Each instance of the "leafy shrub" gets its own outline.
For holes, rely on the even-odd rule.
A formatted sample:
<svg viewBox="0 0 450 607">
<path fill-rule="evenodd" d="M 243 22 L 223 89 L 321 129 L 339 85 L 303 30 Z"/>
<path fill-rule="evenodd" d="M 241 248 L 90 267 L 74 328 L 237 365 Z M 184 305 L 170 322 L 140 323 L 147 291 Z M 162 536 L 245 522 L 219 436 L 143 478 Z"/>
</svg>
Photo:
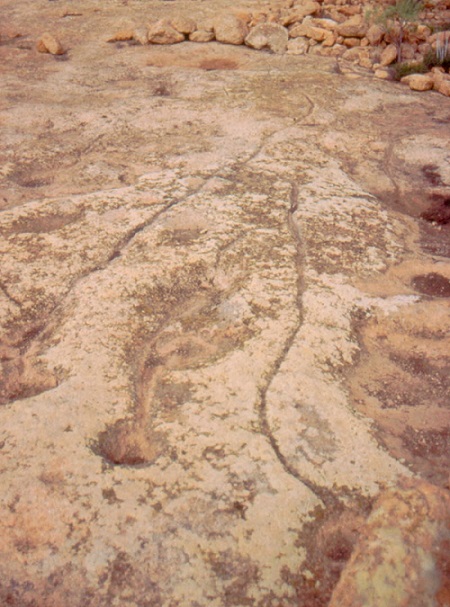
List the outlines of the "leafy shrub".
<svg viewBox="0 0 450 607">
<path fill-rule="evenodd" d="M 450 37 L 447 32 L 441 32 L 437 34 L 435 53 L 440 65 L 442 65 L 446 62 L 450 62 Z"/>
<path fill-rule="evenodd" d="M 402 46 L 405 36 L 406 31 L 411 28 L 412 23 L 418 19 L 420 13 L 423 9 L 423 3 L 419 0 L 397 0 L 395 4 L 387 6 L 384 10 L 379 9 L 375 9 L 375 11 L 366 13 L 366 18 L 370 19 L 382 24 L 393 40 L 397 48 L 397 52 L 398 62 L 401 63 L 402 59 Z"/>
<path fill-rule="evenodd" d="M 430 70 L 424 62 L 417 62 L 415 63 L 396 63 L 391 66 L 394 80 L 400 80 L 405 76 L 418 73 L 419 74 L 427 73 Z"/>
<path fill-rule="evenodd" d="M 438 49 L 429 51 L 425 54 L 423 62 L 429 71 L 433 66 L 440 66 L 447 70 L 450 70 L 450 50 L 449 48 L 445 54 L 438 52 Z"/>
</svg>

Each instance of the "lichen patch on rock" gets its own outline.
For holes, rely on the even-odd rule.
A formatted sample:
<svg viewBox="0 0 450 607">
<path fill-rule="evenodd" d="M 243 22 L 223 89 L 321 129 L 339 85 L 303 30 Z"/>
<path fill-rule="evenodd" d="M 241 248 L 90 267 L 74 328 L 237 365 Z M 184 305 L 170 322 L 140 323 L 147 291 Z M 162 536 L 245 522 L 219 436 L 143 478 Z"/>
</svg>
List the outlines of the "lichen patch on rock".
<svg viewBox="0 0 450 607">
<path fill-rule="evenodd" d="M 0 464 L 3 498 L 0 507 L 0 604 L 24 607 L 190 606 L 317 607 L 358 604 L 375 590 L 389 597 L 389 607 L 445 605 L 447 559 L 449 337 L 448 330 L 449 232 L 448 107 L 443 95 L 414 93 L 406 86 L 373 78 L 365 67 L 318 54 L 326 48 L 371 58 L 365 38 L 381 45 L 383 36 L 363 22 L 359 5 L 246 1 L 232 10 L 225 0 L 203 3 L 112 0 L 106 9 L 84 0 L 69 8 L 57 2 L 6 0 L 0 26 L 0 52 L 2 56 L 0 179 Z M 65 54 L 37 53 L 35 42 L 46 31 L 60 40 Z"/>
</svg>

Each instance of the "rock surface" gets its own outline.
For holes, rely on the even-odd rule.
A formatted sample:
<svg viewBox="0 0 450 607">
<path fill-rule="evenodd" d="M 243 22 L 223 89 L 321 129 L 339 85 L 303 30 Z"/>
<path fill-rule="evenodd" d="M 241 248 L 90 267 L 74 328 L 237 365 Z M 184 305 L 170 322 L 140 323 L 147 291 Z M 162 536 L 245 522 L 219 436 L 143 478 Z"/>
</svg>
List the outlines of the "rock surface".
<svg viewBox="0 0 450 607">
<path fill-rule="evenodd" d="M 0 374 L 0 467 L 3 499 L 0 508 L 0 604 L 17 606 L 100 607 L 176 607 L 238 605 L 304 607 L 328 605 L 342 571 L 367 570 L 365 540 L 377 533 L 373 522 L 388 499 L 402 506 L 406 494 L 420 501 L 426 479 L 428 512 L 417 518 L 419 530 L 445 527 L 434 500 L 448 491 L 449 360 L 448 301 L 450 284 L 448 126 L 448 99 L 434 93 L 419 96 L 402 85 L 373 79 L 363 70 L 332 58 L 273 54 L 222 44 L 141 45 L 131 41 L 104 42 L 120 23 L 147 24 L 189 13 L 201 32 L 229 5 L 225 0 L 203 3 L 111 0 L 107 8 L 82 0 L 68 12 L 56 2 L 7 0 L 1 10 L 9 31 L 25 32 L 22 37 L 2 39 L 0 186 Z M 70 50 L 62 57 L 37 54 L 34 42 L 45 28 L 59 32 Z M 405 534 L 400 520 L 391 547 L 415 555 L 416 536 Z M 445 559 L 434 559 L 435 572 L 442 570 L 441 582 L 432 587 L 438 607 L 446 604 Z M 415 570 L 424 576 L 436 545 L 429 531 L 428 555 Z M 261 3 L 249 0 L 240 8 L 255 12 Z"/>
<path fill-rule="evenodd" d="M 329 607 L 390 606 L 431 607 L 446 603 L 447 597 L 440 590 L 442 583 L 441 577 L 446 568 L 443 562 L 448 561 L 450 541 L 450 494 L 422 481 L 408 481 L 397 489 L 384 492 L 377 500 L 365 526 L 362 531 L 357 545 L 332 597 Z"/>
</svg>

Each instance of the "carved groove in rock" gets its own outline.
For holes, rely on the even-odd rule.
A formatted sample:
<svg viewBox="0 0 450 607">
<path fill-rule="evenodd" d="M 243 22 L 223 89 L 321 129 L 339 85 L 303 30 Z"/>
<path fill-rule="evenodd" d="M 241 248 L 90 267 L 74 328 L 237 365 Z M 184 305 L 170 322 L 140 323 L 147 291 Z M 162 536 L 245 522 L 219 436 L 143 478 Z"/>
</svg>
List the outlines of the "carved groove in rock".
<svg viewBox="0 0 450 607">
<path fill-rule="evenodd" d="M 449 279 L 445 202 L 448 197 L 448 112 L 443 95 L 411 93 L 407 87 L 368 78 L 364 70 L 333 58 L 272 54 L 211 43 L 161 47 L 103 41 L 122 19 L 141 21 L 185 9 L 213 16 L 226 1 L 167 3 L 111 0 L 107 11 L 80 0 L 79 15 L 62 16 L 59 2 L 5 0 L 1 37 L 2 58 L 0 180 L 1 273 L 0 305 L 3 357 L 23 390 L 0 409 L 2 500 L 0 507 L 0 603 L 24 606 L 95 607 L 134 604 L 140 607 L 253 605 L 260 607 L 326 607 L 338 580 L 355 567 L 374 580 L 369 540 L 382 531 L 368 516 L 375 499 L 381 521 L 390 504 L 404 508 L 422 535 L 400 529 L 397 515 L 387 519 L 400 541 L 383 553 L 390 572 L 401 571 L 398 550 L 420 555 L 419 544 L 432 546 L 429 571 L 445 571 L 444 517 L 436 535 L 421 506 L 425 494 L 440 514 L 448 484 L 446 456 L 448 371 L 447 299 L 414 289 L 414 277 L 435 274 Z M 36 52 L 30 41 L 52 23 L 68 49 L 63 62 Z M 23 378 L 49 375 L 34 393 Z M 423 581 L 427 573 L 414 556 L 416 580 Z M 410 588 L 408 578 L 391 587 Z M 8 36 L 25 31 L 28 40 Z"/>
</svg>

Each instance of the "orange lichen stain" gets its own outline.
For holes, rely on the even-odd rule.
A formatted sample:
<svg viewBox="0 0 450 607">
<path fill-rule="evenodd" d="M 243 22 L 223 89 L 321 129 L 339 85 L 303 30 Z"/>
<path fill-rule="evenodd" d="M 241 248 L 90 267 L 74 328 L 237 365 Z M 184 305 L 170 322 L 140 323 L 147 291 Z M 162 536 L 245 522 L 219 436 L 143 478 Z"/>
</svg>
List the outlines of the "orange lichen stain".
<svg viewBox="0 0 450 607">
<path fill-rule="evenodd" d="M 16 554 L 18 559 L 24 562 L 36 561 L 48 554 L 49 549 L 56 550 L 64 541 L 69 531 L 70 517 L 65 503 L 56 501 L 54 494 L 50 494 L 47 489 L 36 483 L 25 488 L 21 494 L 17 496 L 2 508 L 0 515 L 0 552 Z"/>
</svg>

